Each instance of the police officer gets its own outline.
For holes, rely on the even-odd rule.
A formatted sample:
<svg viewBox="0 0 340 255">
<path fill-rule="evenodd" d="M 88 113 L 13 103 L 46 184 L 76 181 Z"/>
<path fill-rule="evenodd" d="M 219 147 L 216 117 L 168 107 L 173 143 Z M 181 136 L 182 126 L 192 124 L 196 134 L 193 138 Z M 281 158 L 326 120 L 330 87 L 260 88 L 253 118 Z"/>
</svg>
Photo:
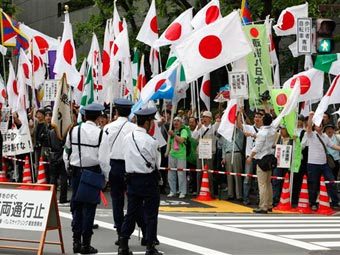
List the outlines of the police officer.
<svg viewBox="0 0 340 255">
<path fill-rule="evenodd" d="M 133 103 L 129 100 L 125 99 L 118 99 L 113 102 L 116 108 L 116 115 L 119 117 L 113 122 L 104 126 L 103 140 L 99 148 L 99 159 L 100 165 L 111 187 L 111 193 L 113 216 L 114 222 L 118 237 L 119 238 L 124 217 L 124 201 L 126 189 L 125 173 L 125 162 L 123 153 L 123 149 L 125 145 L 123 140 L 126 135 L 134 130 L 137 126 L 129 121 L 128 117 L 130 114 Z M 138 224 L 142 229 L 143 235 L 145 229 L 142 215 L 141 213 L 139 219 L 137 220 Z M 145 242 L 144 237 L 141 243 Z M 118 239 L 115 244 L 118 245 Z"/>
<path fill-rule="evenodd" d="M 147 248 L 146 255 L 161 255 L 162 253 L 158 252 L 155 246 L 157 231 L 157 222 L 160 200 L 159 186 L 158 185 L 160 177 L 158 170 L 160 163 L 159 143 L 147 133 L 152 125 L 155 113 L 157 108 L 141 109 L 135 113 L 137 117 L 137 123 L 138 127 L 124 138 L 124 156 L 126 164 L 127 180 L 127 191 L 128 201 L 127 212 L 125 216 L 120 235 L 118 255 L 131 255 L 128 245 L 128 241 L 135 228 L 135 223 L 141 208 L 143 208 L 146 226 L 146 232 Z"/>
<path fill-rule="evenodd" d="M 102 130 L 96 126 L 95 121 L 105 108 L 101 104 L 94 103 L 84 107 L 85 115 L 85 122 L 71 129 L 66 139 L 65 148 L 63 158 L 66 165 L 69 163 L 72 176 L 72 187 L 71 210 L 73 218 L 72 222 L 73 240 L 73 253 L 90 254 L 98 253 L 98 250 L 91 246 L 91 238 L 93 234 L 92 229 L 97 205 L 100 201 L 99 196 L 99 190 L 94 191 L 97 193 L 94 200 L 89 198 L 94 196 L 88 192 L 93 192 L 93 189 L 90 189 L 83 185 L 81 190 L 80 187 L 80 180 L 85 171 L 86 170 L 100 174 L 101 170 L 99 165 L 98 156 L 99 147 L 102 137 Z"/>
</svg>

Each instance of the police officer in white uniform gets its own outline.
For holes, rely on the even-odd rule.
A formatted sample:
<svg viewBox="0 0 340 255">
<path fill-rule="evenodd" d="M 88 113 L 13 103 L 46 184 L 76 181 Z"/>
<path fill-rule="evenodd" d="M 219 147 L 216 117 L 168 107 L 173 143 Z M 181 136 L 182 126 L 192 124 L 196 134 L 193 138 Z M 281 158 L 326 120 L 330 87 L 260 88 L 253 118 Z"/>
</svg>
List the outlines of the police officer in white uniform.
<svg viewBox="0 0 340 255">
<path fill-rule="evenodd" d="M 81 177 L 85 170 L 88 170 L 100 174 L 101 170 L 99 164 L 98 155 L 99 147 L 102 137 L 102 132 L 100 128 L 96 126 L 95 121 L 104 109 L 102 105 L 94 103 L 84 107 L 86 121 L 71 129 L 66 139 L 65 148 L 63 156 L 64 162 L 70 170 L 72 175 L 72 187 L 71 210 L 73 218 L 72 222 L 73 240 L 73 253 L 89 254 L 93 254 L 99 251 L 91 246 L 91 238 L 93 234 L 92 229 L 97 205 L 100 201 L 99 195 L 100 189 L 94 191 L 91 189 L 79 189 Z M 81 237 L 83 238 L 81 243 Z"/>
<path fill-rule="evenodd" d="M 157 231 L 157 220 L 160 201 L 159 185 L 160 176 L 158 171 L 160 164 L 160 160 L 159 145 L 157 141 L 147 133 L 152 125 L 157 108 L 141 109 L 135 113 L 137 117 L 137 123 L 138 127 L 124 138 L 124 156 L 126 164 L 127 180 L 127 187 L 128 203 L 127 210 L 121 230 L 118 255 L 130 255 L 133 253 L 129 250 L 128 241 L 135 228 L 135 223 L 141 208 L 143 208 L 146 227 L 146 234 L 147 246 L 146 255 L 161 255 L 162 253 L 158 252 L 155 246 Z"/>
<path fill-rule="evenodd" d="M 99 149 L 99 159 L 101 168 L 106 176 L 106 180 L 110 182 L 113 216 L 114 222 L 118 237 L 119 238 L 124 217 L 124 203 L 126 188 L 125 173 L 125 162 L 123 152 L 125 145 L 123 140 L 125 136 L 133 131 L 137 127 L 136 124 L 132 123 L 128 120 L 128 116 L 130 115 L 133 102 L 127 99 L 118 99 L 113 102 L 116 108 L 116 113 L 118 117 L 114 122 L 107 124 L 104 128 L 103 139 Z M 142 228 L 143 236 L 144 234 L 145 225 L 141 213 L 140 217 L 137 221 L 138 225 Z M 143 237 L 142 241 L 143 245 L 145 241 Z M 116 245 L 119 245 L 118 241 L 116 241 Z"/>
</svg>

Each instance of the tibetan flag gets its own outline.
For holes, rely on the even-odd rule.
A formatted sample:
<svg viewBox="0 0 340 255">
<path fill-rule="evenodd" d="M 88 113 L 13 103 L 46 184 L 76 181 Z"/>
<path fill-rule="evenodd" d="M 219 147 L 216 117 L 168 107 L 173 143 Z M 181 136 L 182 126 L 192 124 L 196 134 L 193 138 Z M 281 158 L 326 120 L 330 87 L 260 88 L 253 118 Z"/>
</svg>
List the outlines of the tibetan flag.
<svg viewBox="0 0 340 255">
<path fill-rule="evenodd" d="M 339 53 L 337 54 L 331 54 L 321 55 L 317 55 L 316 60 L 314 67 L 314 68 L 319 70 L 330 74 L 337 75 L 340 73 L 340 55 Z"/>
<path fill-rule="evenodd" d="M 17 33 L 16 29 L 18 29 L 18 24 L 16 21 L 11 19 L 7 14 L 1 11 L 1 27 L 2 45 L 7 46 L 12 46 L 12 47 L 16 45 L 16 37 Z"/>
<path fill-rule="evenodd" d="M 242 23 L 245 25 L 252 22 L 253 21 L 251 16 L 250 7 L 249 9 L 249 4 L 248 0 L 242 0 L 241 9 L 241 15 Z"/>
<path fill-rule="evenodd" d="M 243 26 L 243 30 L 251 43 L 253 44 L 254 51 L 246 56 L 248 70 L 249 80 L 249 99 L 250 105 L 252 109 L 261 104 L 260 100 L 260 95 L 264 93 L 272 84 L 271 66 L 270 61 L 269 44 L 266 27 L 264 24 L 259 24 L 255 25 L 249 25 Z"/>
</svg>

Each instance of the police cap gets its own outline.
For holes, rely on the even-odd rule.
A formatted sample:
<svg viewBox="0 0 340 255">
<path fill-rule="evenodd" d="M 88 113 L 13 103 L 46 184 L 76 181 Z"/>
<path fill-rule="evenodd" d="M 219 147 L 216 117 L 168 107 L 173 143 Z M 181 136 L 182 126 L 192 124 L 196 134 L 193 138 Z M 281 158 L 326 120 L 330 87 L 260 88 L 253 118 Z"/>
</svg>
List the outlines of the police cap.
<svg viewBox="0 0 340 255">
<path fill-rule="evenodd" d="M 115 107 L 120 108 L 130 108 L 132 107 L 134 103 L 130 100 L 122 98 L 121 98 L 114 100 L 114 103 Z"/>
<path fill-rule="evenodd" d="M 135 114 L 137 117 L 137 118 L 141 117 L 144 118 L 148 118 L 152 117 L 152 119 L 155 115 L 157 111 L 157 108 L 153 107 L 149 108 L 147 108 L 136 111 Z"/>
<path fill-rule="evenodd" d="M 102 105 L 97 103 L 92 103 L 84 107 L 83 108 L 86 114 L 88 112 L 90 113 L 101 112 L 106 108 Z"/>
</svg>

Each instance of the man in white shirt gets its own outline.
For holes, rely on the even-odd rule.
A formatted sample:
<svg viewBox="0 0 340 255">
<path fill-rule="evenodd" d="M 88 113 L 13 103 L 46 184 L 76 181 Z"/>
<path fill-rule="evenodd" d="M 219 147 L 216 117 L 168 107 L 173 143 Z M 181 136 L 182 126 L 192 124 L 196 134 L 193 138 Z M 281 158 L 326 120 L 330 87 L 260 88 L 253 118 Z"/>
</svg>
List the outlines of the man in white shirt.
<svg viewBox="0 0 340 255">
<path fill-rule="evenodd" d="M 276 135 L 277 133 L 275 129 L 271 127 L 272 120 L 272 116 L 267 113 L 263 117 L 263 125 L 260 129 L 256 136 L 255 145 L 246 161 L 247 164 L 251 164 L 254 157 L 257 161 L 257 164 L 256 168 L 257 172 L 259 193 L 260 198 L 259 207 L 252 212 L 256 213 L 266 213 L 272 210 L 273 196 L 271 181 L 272 170 L 272 164 L 271 160 L 274 155 L 274 146 L 276 139 Z M 261 168 L 259 161 L 263 159 L 268 156 L 273 156 L 267 161 L 268 163 L 267 169 Z"/>
<path fill-rule="evenodd" d="M 123 147 L 124 157 L 126 163 L 127 181 L 127 191 L 128 201 L 127 212 L 125 216 L 121 231 L 118 255 L 129 255 L 133 253 L 129 251 L 128 241 L 135 228 L 136 221 L 139 216 L 140 209 L 142 208 L 145 217 L 147 246 L 146 255 L 163 255 L 155 247 L 157 231 L 157 222 L 160 200 L 159 185 L 160 175 L 158 170 L 160 166 L 160 159 L 159 146 L 157 140 L 152 137 L 147 133 L 152 125 L 154 120 L 154 116 L 157 110 L 156 108 L 141 109 L 135 113 L 137 117 L 137 123 L 138 127 L 133 131 L 125 136 L 124 141 L 125 146 Z"/>
<path fill-rule="evenodd" d="M 303 139 L 303 143 L 306 143 L 309 148 L 308 151 L 308 160 L 307 164 L 308 180 L 309 198 L 311 207 L 313 211 L 317 211 L 317 205 L 316 200 L 319 187 L 320 179 L 321 175 L 323 175 L 327 181 L 334 181 L 334 177 L 332 171 L 329 166 L 327 162 L 327 148 L 329 147 L 335 150 L 340 150 L 340 146 L 335 144 L 331 141 L 327 135 L 322 133 L 323 128 L 322 124 L 319 126 L 313 125 L 312 120 L 315 112 L 310 112 L 308 120 L 307 129 L 306 134 Z M 330 197 L 332 201 L 330 206 L 338 207 L 339 199 L 337 195 L 336 185 L 332 183 L 327 184 L 327 189 Z"/>
</svg>

